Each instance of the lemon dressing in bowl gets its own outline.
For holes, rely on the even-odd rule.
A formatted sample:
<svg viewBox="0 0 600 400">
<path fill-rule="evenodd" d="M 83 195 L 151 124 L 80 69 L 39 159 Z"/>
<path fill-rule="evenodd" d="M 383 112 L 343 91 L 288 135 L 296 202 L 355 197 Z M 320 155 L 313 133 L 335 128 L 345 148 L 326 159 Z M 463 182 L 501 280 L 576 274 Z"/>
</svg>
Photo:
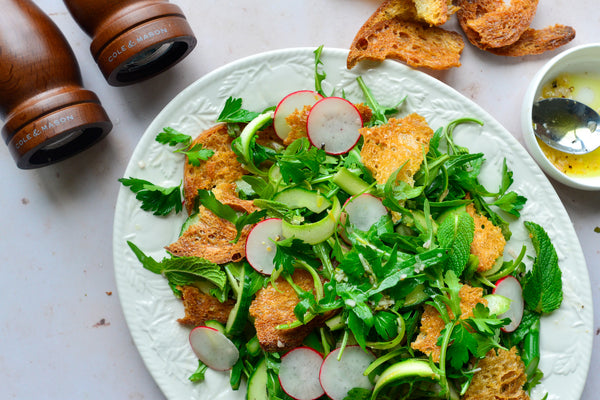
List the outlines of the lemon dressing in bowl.
<svg viewBox="0 0 600 400">
<path fill-rule="evenodd" d="M 591 73 L 587 72 L 575 73 L 571 73 L 563 72 L 547 82 L 541 89 L 540 95 L 540 99 L 559 97 L 568 98 L 582 102 L 600 113 L 600 73 Z M 544 154 L 555 167 L 568 176 L 577 177 L 600 177 L 600 148 L 586 154 L 570 154 L 552 148 L 538 139 L 538 143 Z"/>
</svg>

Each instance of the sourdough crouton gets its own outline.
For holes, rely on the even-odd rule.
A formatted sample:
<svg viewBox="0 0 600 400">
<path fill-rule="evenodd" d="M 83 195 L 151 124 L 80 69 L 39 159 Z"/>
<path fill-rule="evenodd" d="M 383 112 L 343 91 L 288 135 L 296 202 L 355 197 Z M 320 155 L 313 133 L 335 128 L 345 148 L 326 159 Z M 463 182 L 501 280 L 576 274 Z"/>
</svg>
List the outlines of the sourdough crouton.
<svg viewBox="0 0 600 400">
<path fill-rule="evenodd" d="M 551 26 L 541 29 L 535 29 L 529 28 L 529 24 L 519 27 L 519 35 L 515 39 L 513 34 L 504 32 L 506 28 L 515 23 L 511 18 L 521 18 L 521 15 L 514 14 L 505 21 L 499 20 L 498 16 L 505 15 L 507 9 L 504 0 L 456 0 L 455 3 L 459 8 L 457 15 L 459 23 L 470 43 L 481 49 L 497 55 L 518 57 L 522 56 L 538 54 L 555 49 L 573 40 L 575 36 L 575 30 L 571 27 L 560 25 Z M 476 29 L 485 30 L 485 24 L 505 24 L 504 28 L 498 31 L 490 30 L 484 39 Z M 535 12 L 535 8 L 529 8 L 525 14 L 525 18 L 531 18 Z M 524 2 L 515 3 L 515 7 L 524 7 Z M 500 31 L 500 37 L 495 39 L 492 37 Z M 511 40 L 512 43 L 503 45 L 502 42 L 507 43 Z"/>
<path fill-rule="evenodd" d="M 452 6 L 452 0 L 414 0 L 418 18 L 431 25 L 439 26 L 445 24 L 451 14 L 456 11 L 456 8 Z"/>
<path fill-rule="evenodd" d="M 515 346 L 508 351 L 501 349 L 489 351 L 484 359 L 479 362 L 478 369 L 475 373 L 472 381 L 462 400 L 529 400 L 528 394 L 522 389 L 527 379 L 523 363 L 516 351 Z"/>
<path fill-rule="evenodd" d="M 347 68 L 351 69 L 361 60 L 383 61 L 385 59 L 394 59 L 405 62 L 409 65 L 415 67 L 424 67 L 434 69 L 444 69 L 460 66 L 460 55 L 464 47 L 463 39 L 458 33 L 448 31 L 432 25 L 438 25 L 447 15 L 447 5 L 446 12 L 439 12 L 435 3 L 442 3 L 447 0 L 419 0 L 420 11 L 423 17 L 419 17 L 417 8 L 412 0 L 386 0 L 371 16 L 360 29 L 352 42 L 347 60 Z"/>
<path fill-rule="evenodd" d="M 490 270 L 493 266 L 498 258 L 502 256 L 506 242 L 504 237 L 500 228 L 496 226 L 486 217 L 477 213 L 472 203 L 467 206 L 467 212 L 473 217 L 475 225 L 474 238 L 471 247 L 470 252 L 478 257 L 479 261 L 477 271 L 482 272 Z"/>
<path fill-rule="evenodd" d="M 506 46 L 515 43 L 530 25 L 536 12 L 538 0 L 512 0 L 509 5 L 504 4 L 473 19 L 466 21 L 466 24 L 479 35 L 479 42 L 485 47 L 490 47 L 494 48 Z"/>
<path fill-rule="evenodd" d="M 183 182 L 185 205 L 189 215 L 192 213 L 196 196 L 199 189 L 208 190 L 212 189 L 220 183 L 231 183 L 241 178 L 245 171 L 242 165 L 237 161 L 235 153 L 231 149 L 232 138 L 229 136 L 226 124 L 218 124 L 204 131 L 193 141 L 192 145 L 202 144 L 204 148 L 209 149 L 214 151 L 213 156 L 203 162 L 197 167 L 192 165 L 187 162 L 187 156 L 184 166 L 184 178 Z"/>
<path fill-rule="evenodd" d="M 415 341 L 410 345 L 413 349 L 418 350 L 429 356 L 431 356 L 434 362 L 439 362 L 441 349 L 436 343 L 445 325 L 440 315 L 434 307 L 426 305 L 421 320 L 420 332 Z M 459 292 L 461 300 L 460 304 L 461 314 L 460 318 L 465 319 L 473 316 L 473 309 L 479 302 L 487 306 L 487 301 L 482 298 L 483 288 L 472 287 L 468 285 L 463 285 Z M 453 316 L 452 311 L 450 311 L 451 318 Z"/>
<path fill-rule="evenodd" d="M 364 143 L 361 152 L 361 157 L 364 164 L 370 171 L 378 183 L 384 184 L 393 173 L 404 164 L 404 166 L 398 175 L 398 179 L 412 185 L 414 184 L 413 175 L 419 170 L 425 154 L 429 149 L 429 144 L 434 132 L 427 124 L 426 120 L 420 115 L 413 113 L 401 119 L 392 118 L 384 125 L 361 129 L 361 134 L 364 138 Z"/>
<path fill-rule="evenodd" d="M 217 216 L 203 206 L 199 206 L 199 217 L 197 222 L 193 224 L 173 243 L 166 247 L 167 251 L 177 256 L 196 256 L 218 264 L 234 261 L 239 261 L 245 257 L 245 243 L 251 227 L 247 226 L 243 228 L 241 236 L 237 242 L 233 242 L 237 235 L 237 231 L 234 224 Z M 257 210 L 252 201 L 239 199 L 235 193 L 235 183 L 222 183 L 213 188 L 213 193 L 219 201 L 236 209 L 250 213 Z"/>
<path fill-rule="evenodd" d="M 541 29 L 527 29 L 516 42 L 508 46 L 496 48 L 488 48 L 487 51 L 497 55 L 504 56 L 519 57 L 529 55 L 541 54 L 547 51 L 553 50 L 566 44 L 575 38 L 576 33 L 573 27 L 558 24 Z"/>
<path fill-rule="evenodd" d="M 286 138 L 283 142 L 286 146 L 290 144 L 297 139 L 304 137 L 307 137 L 307 132 L 306 127 L 308 115 L 312 106 L 304 106 L 302 110 L 297 110 L 289 115 L 286 119 L 287 124 L 291 127 L 291 130 Z M 372 117 L 372 110 L 366 105 L 362 103 L 354 104 L 360 113 L 363 124 L 370 121 Z"/>
<path fill-rule="evenodd" d="M 293 311 L 299 300 L 297 294 L 288 282 L 283 278 L 278 278 L 274 286 L 270 284 L 266 287 L 259 290 L 250 307 L 249 311 L 255 326 L 261 347 L 268 352 L 284 352 L 301 345 L 304 339 L 314 328 L 322 323 L 321 318 L 316 318 L 304 325 L 289 329 L 276 329 L 279 325 L 292 323 L 297 319 Z M 297 286 L 306 291 L 312 291 L 315 286 L 312 277 L 306 270 L 296 270 L 292 277 L 293 281 Z"/>
<path fill-rule="evenodd" d="M 215 320 L 223 324 L 227 322 L 229 315 L 235 304 L 234 300 L 230 299 L 223 303 L 214 297 L 210 295 L 203 293 L 195 286 L 183 286 L 178 288 L 182 293 L 182 299 L 185 311 L 185 316 L 177 320 L 180 324 L 194 327 L 204 325 L 209 320 Z"/>
</svg>

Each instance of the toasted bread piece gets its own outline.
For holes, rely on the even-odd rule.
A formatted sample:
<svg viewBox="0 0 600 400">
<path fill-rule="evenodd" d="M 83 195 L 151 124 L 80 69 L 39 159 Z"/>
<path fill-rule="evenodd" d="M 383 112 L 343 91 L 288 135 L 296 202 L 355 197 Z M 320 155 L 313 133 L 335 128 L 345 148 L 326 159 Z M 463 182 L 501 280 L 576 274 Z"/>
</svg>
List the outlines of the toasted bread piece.
<svg viewBox="0 0 600 400">
<path fill-rule="evenodd" d="M 384 125 L 361 129 L 361 135 L 365 138 L 361 152 L 361 157 L 364 164 L 370 171 L 379 184 L 384 184 L 397 169 L 404 165 L 397 178 L 411 185 L 414 183 L 413 176 L 419 169 L 423 160 L 423 152 L 427 153 L 429 149 L 429 143 L 434 133 L 422 116 L 414 113 L 400 119 L 392 118 Z"/>
<path fill-rule="evenodd" d="M 532 21 L 536 11 L 538 0 L 512 0 L 509 5 L 504 5 L 475 18 L 470 20 L 466 21 L 467 25 L 479 35 L 479 42 L 485 47 L 495 48 L 507 46 L 516 42 L 519 38 L 529 27 Z"/>
<path fill-rule="evenodd" d="M 185 317 L 178 319 L 179 323 L 193 327 L 203 325 L 209 320 L 214 320 L 224 324 L 227 322 L 229 315 L 235 304 L 234 300 L 230 299 L 223 303 L 214 297 L 204 293 L 194 286 L 183 286 L 178 288 L 182 291 L 182 299 L 185 311 Z"/>
<path fill-rule="evenodd" d="M 413 349 L 418 350 L 431 357 L 434 362 L 439 362 L 441 349 L 436 343 L 445 325 L 437 310 L 433 306 L 426 305 L 425 310 L 421 318 L 420 332 L 415 341 L 410 345 Z M 487 300 L 482 298 L 483 293 L 483 289 L 478 287 L 472 287 L 468 285 L 463 285 L 459 291 L 461 314 L 460 318 L 465 319 L 473 316 L 473 309 L 479 302 L 487 306 Z M 452 311 L 449 311 L 452 318 L 453 318 Z"/>
<path fill-rule="evenodd" d="M 307 335 L 317 326 L 323 323 L 322 318 L 317 317 L 306 324 L 295 328 L 287 329 L 276 329 L 279 325 L 292 323 L 297 319 L 293 310 L 300 300 L 295 291 L 285 279 L 281 277 L 276 280 L 275 288 L 272 284 L 259 290 L 250 307 L 250 315 L 253 319 L 261 347 L 268 352 L 284 352 L 299 346 Z M 306 270 L 296 270 L 292 277 L 294 283 L 305 291 L 311 291 L 315 288 L 312 276 Z"/>
<path fill-rule="evenodd" d="M 497 55 L 517 57 L 538 54 L 557 48 L 564 45 L 574 39 L 575 35 L 575 30 L 571 27 L 560 25 L 556 25 L 537 30 L 537 29 L 528 28 L 522 32 L 518 40 L 511 44 L 506 46 L 492 48 L 484 44 L 479 33 L 470 27 L 469 21 L 473 21 L 478 20 L 487 14 L 489 14 L 501 9 L 504 5 L 503 0 L 454 0 L 459 9 L 457 16 L 460 25 L 470 43 L 481 49 Z"/>
<path fill-rule="evenodd" d="M 462 29 L 471 44 L 481 49 L 487 49 L 481 42 L 479 33 L 469 26 L 468 22 L 479 18 L 486 14 L 498 9 L 504 6 L 504 0 L 455 0 L 454 3 L 458 8 L 457 14 L 457 18 Z"/>
<path fill-rule="evenodd" d="M 451 14 L 456 11 L 456 8 L 452 6 L 451 0 L 414 0 L 418 18 L 431 25 L 439 26 L 447 22 L 448 19 Z"/>
<path fill-rule="evenodd" d="M 488 399 L 499 400 L 530 400 L 528 394 L 522 389 L 527 379 L 523 362 L 517 353 L 516 348 L 512 347 L 509 351 L 501 349 L 491 350 L 487 353 L 486 357 L 479 362 L 477 372 L 475 372 L 472 382 L 462 399 L 463 400 L 484 400 Z"/>
<path fill-rule="evenodd" d="M 196 196 L 199 189 L 209 190 L 221 183 L 231 183 L 241 178 L 245 171 L 242 165 L 237 161 L 235 153 L 231 149 L 232 138 L 229 136 L 226 124 L 218 124 L 204 131 L 193 141 L 193 145 L 201 143 L 204 148 L 213 150 L 215 154 L 207 160 L 203 162 L 197 167 L 192 165 L 187 162 L 187 156 L 184 168 L 184 180 L 183 184 L 185 204 L 188 214 L 192 213 Z"/>
<path fill-rule="evenodd" d="M 416 7 L 412 0 L 386 0 L 365 23 L 358 32 L 351 45 L 347 61 L 347 68 L 351 70 L 360 60 L 382 61 L 386 59 L 394 59 L 405 62 L 410 66 L 437 69 L 446 69 L 452 67 L 460 66 L 460 55 L 464 47 L 464 43 L 461 36 L 455 32 L 451 32 L 435 26 L 431 26 L 418 17 Z"/>
<path fill-rule="evenodd" d="M 560 47 L 568 43 L 575 38 L 576 33 L 573 27 L 558 24 L 556 25 L 547 27 L 539 30 L 533 29 L 526 30 L 521 36 L 518 41 L 509 46 L 497 48 L 489 48 L 488 51 L 496 55 L 518 57 L 522 56 L 540 54 Z"/>
<path fill-rule="evenodd" d="M 472 203 L 467 206 L 467 212 L 473 217 L 475 226 L 474 237 L 470 250 L 472 254 L 477 256 L 479 261 L 477 272 L 483 272 L 491 269 L 498 258 L 502 256 L 506 242 L 504 237 L 500 228 L 496 226 L 486 217 L 477 213 Z"/>
<path fill-rule="evenodd" d="M 234 224 L 217 216 L 203 206 L 199 206 L 199 220 L 190 226 L 175 242 L 166 247 L 167 251 L 177 256 L 193 256 L 200 257 L 218 264 L 234 261 L 241 261 L 245 256 L 245 245 L 250 226 L 244 227 L 241 236 L 237 242 L 233 242 L 237 234 Z M 252 212 L 257 209 L 251 201 L 239 199 L 235 193 L 235 184 L 229 183 L 222 183 L 213 189 L 216 198 L 223 203 L 241 211 Z"/>
<path fill-rule="evenodd" d="M 306 127 L 308 115 L 311 109 L 311 106 L 304 106 L 302 110 L 297 110 L 290 114 L 286 119 L 287 124 L 291 127 L 291 130 L 286 138 L 283 142 L 286 146 L 298 139 L 303 137 L 307 137 L 307 132 Z M 372 116 L 372 110 L 366 105 L 362 103 L 354 104 L 361 116 L 361 120 L 365 123 L 371 120 Z"/>
</svg>

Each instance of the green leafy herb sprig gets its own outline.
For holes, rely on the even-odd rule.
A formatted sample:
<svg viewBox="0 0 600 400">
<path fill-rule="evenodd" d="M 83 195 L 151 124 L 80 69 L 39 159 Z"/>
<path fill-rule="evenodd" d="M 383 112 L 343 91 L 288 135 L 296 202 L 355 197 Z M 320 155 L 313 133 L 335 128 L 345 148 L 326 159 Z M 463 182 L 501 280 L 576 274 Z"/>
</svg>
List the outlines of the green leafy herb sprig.
<svg viewBox="0 0 600 400">
<path fill-rule="evenodd" d="M 191 136 L 182 133 L 170 127 L 166 127 L 157 135 L 155 139 L 159 143 L 171 146 L 184 145 L 184 147 L 174 151 L 177 153 L 181 153 L 188 157 L 188 163 L 194 166 L 200 166 L 201 162 L 207 160 L 215 154 L 213 150 L 204 148 L 201 143 L 194 144 Z"/>
</svg>

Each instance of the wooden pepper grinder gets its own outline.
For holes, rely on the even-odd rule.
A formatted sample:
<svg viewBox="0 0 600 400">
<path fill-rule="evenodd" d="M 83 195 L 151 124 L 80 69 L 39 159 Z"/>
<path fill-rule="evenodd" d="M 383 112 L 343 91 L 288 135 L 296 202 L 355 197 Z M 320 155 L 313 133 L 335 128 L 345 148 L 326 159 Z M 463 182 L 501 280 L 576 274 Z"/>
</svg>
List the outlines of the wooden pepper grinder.
<svg viewBox="0 0 600 400">
<path fill-rule="evenodd" d="M 94 58 L 109 84 L 116 86 L 132 84 L 156 75 L 175 64 L 186 56 L 196 46 L 196 39 L 181 9 L 165 0 L 63 0 L 71 14 L 83 30 L 93 38 L 90 49 Z"/>
<path fill-rule="evenodd" d="M 112 125 L 98 98 L 93 92 L 83 89 L 80 71 L 71 48 L 57 27 L 48 16 L 30 0 L 2 0 L 2 9 L 0 13 L 0 116 L 5 123 L 0 132 L 19 168 L 26 169 L 41 167 L 67 158 L 87 148 L 101 139 L 111 130 Z"/>
</svg>

